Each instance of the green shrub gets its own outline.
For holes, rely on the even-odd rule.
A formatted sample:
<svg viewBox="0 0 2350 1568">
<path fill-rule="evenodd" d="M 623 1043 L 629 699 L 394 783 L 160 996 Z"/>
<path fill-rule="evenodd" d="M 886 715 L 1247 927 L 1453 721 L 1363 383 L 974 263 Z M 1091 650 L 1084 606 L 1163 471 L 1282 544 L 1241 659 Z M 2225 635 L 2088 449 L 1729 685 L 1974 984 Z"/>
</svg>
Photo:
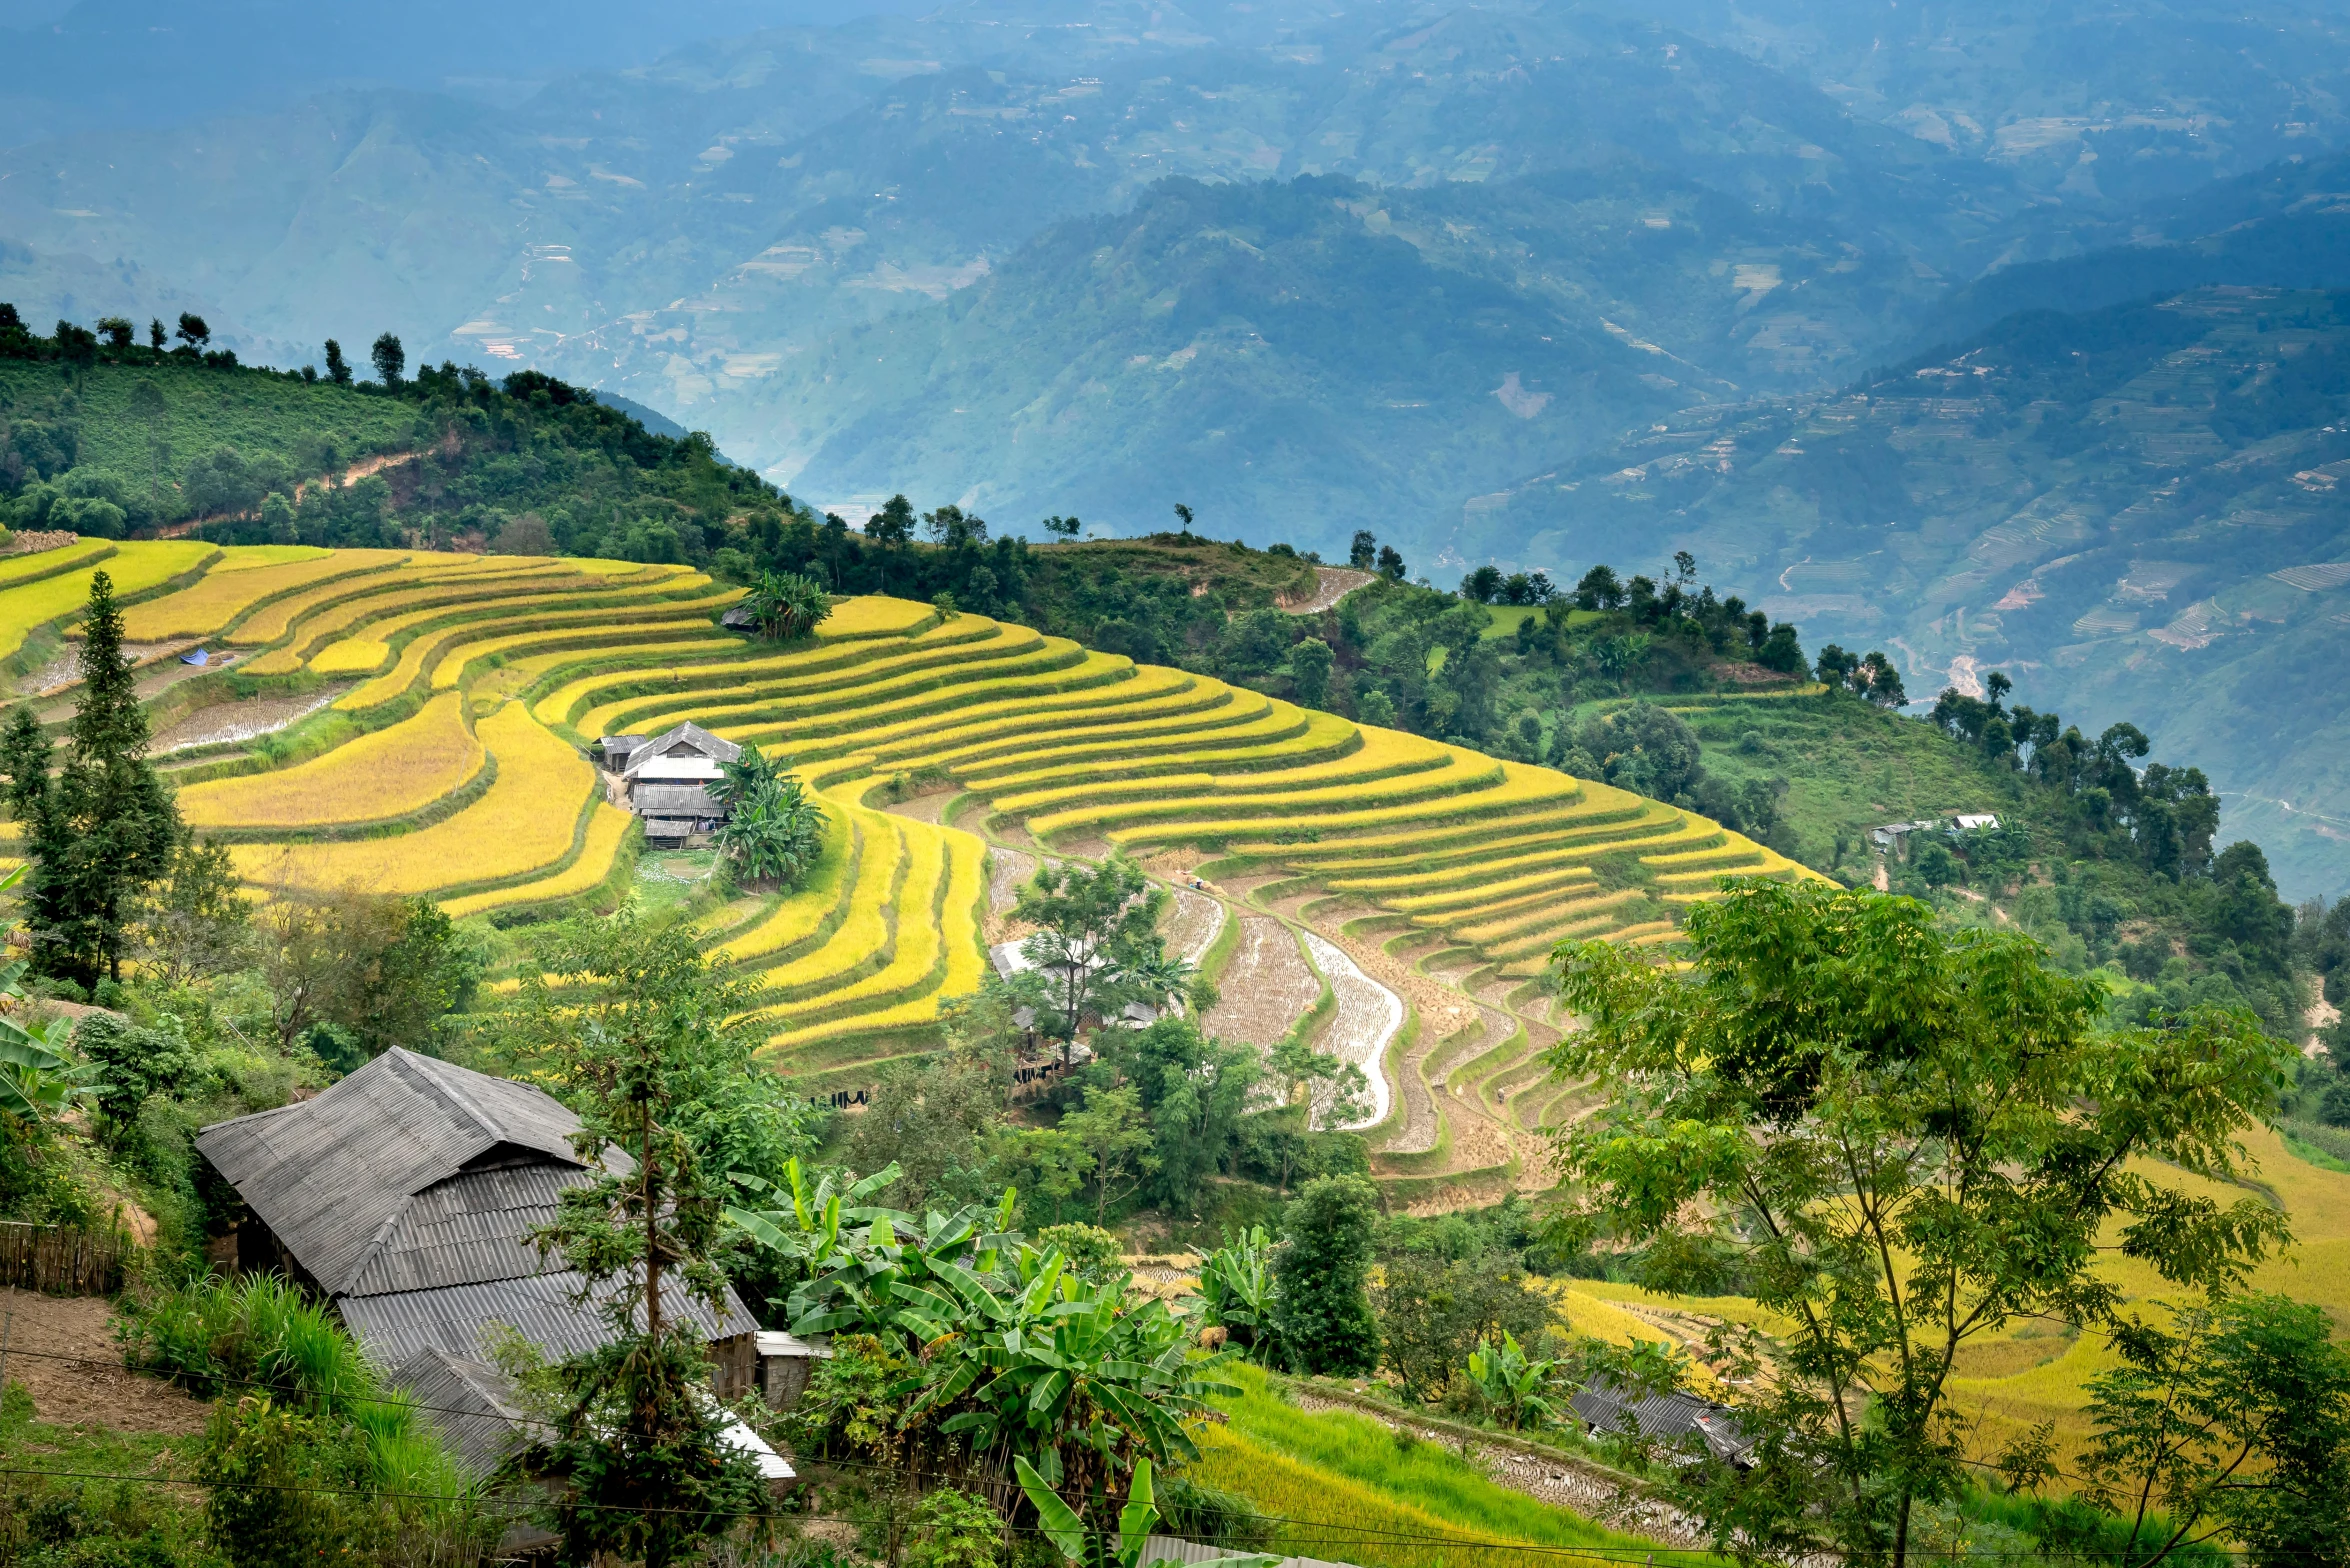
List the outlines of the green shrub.
<svg viewBox="0 0 2350 1568">
<path fill-rule="evenodd" d="M 914 1512 L 911 1543 L 904 1559 L 907 1568 L 995 1568 L 1006 1546 L 1003 1520 L 985 1499 L 949 1486 L 930 1491 Z"/>
<path fill-rule="evenodd" d="M 196 1472 L 207 1491 L 206 1516 L 213 1542 L 236 1568 L 295 1568 L 346 1555 L 369 1538 L 372 1463 L 366 1438 L 355 1428 L 253 1395 L 216 1404 Z"/>
</svg>

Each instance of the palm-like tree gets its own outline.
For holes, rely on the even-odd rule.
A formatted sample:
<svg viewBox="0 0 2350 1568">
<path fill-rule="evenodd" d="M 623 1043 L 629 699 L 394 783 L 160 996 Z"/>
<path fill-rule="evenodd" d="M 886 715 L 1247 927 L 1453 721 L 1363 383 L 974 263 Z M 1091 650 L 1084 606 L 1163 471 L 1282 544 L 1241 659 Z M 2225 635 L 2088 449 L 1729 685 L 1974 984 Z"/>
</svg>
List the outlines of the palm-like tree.
<svg viewBox="0 0 2350 1568">
<path fill-rule="evenodd" d="M 770 880 L 787 889 L 799 883 L 821 854 L 824 836 L 824 818 L 795 776 L 770 774 L 755 781 L 731 799 L 729 817 L 713 834 L 712 844 L 752 880 Z"/>
<path fill-rule="evenodd" d="M 791 641 L 812 634 L 818 625 L 831 614 L 831 595 L 820 582 L 806 574 L 765 572 L 744 603 L 764 636 L 777 641 Z"/>
</svg>

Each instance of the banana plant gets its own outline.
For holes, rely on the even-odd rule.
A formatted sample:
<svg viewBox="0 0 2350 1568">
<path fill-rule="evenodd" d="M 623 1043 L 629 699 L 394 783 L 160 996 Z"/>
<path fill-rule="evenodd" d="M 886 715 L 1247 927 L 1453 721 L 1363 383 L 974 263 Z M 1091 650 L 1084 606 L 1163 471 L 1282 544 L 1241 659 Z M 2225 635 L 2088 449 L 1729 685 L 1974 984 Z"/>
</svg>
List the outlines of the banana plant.
<svg viewBox="0 0 2350 1568">
<path fill-rule="evenodd" d="M 73 1027 L 71 1020 L 56 1017 L 37 1030 L 27 1029 L 14 1015 L 13 1010 L 0 1014 L 0 1117 L 30 1132 L 63 1115 L 76 1101 L 96 1095 L 99 1086 L 90 1081 L 90 1070 L 73 1062 L 64 1049 Z M 20 1005 L 27 997 L 21 981 L 28 965 L 20 960 L 0 970 L 0 1000 Z M 0 881 L 0 889 L 13 885 L 22 872 L 21 867 Z"/>
<path fill-rule="evenodd" d="M 1042 1532 L 1071 1564 L 1084 1568 L 1138 1568 L 1159 1515 L 1155 1507 L 1151 1466 L 1147 1460 L 1137 1462 L 1114 1539 L 1088 1530 L 1081 1516 L 1062 1499 L 1024 1458 L 1015 1460 L 1015 1472 L 1025 1494 L 1037 1512 Z M 1236 1554 L 1193 1562 L 1187 1568 L 1275 1568 L 1284 1559 L 1272 1554 Z"/>
<path fill-rule="evenodd" d="M 1529 1359 L 1513 1336 L 1505 1331 L 1498 1346 L 1483 1342 L 1468 1358 L 1468 1375 L 1489 1407 L 1513 1432 L 1530 1423 L 1539 1424 L 1554 1420 L 1557 1407 L 1551 1392 L 1560 1362 L 1556 1359 Z"/>
<path fill-rule="evenodd" d="M 811 1190 L 795 1165 L 786 1172 L 793 1207 L 763 1213 L 730 1209 L 735 1225 L 807 1271 L 787 1300 L 787 1319 L 795 1333 L 851 1332 L 877 1336 L 906 1358 L 906 1372 L 890 1393 L 900 1402 L 899 1431 L 931 1430 L 956 1440 L 985 1465 L 1024 1457 L 1052 1486 L 1073 1485 L 1084 1495 L 1114 1489 L 1136 1461 L 1197 1458 L 1185 1424 L 1206 1416 L 1212 1396 L 1235 1392 L 1212 1378 L 1226 1357 L 1193 1355 L 1185 1324 L 1160 1301 L 1129 1296 L 1123 1281 L 1091 1282 L 1069 1267 L 1058 1248 L 1038 1246 L 1010 1230 L 1017 1197 L 1008 1191 L 996 1207 L 913 1217 L 898 1211 L 857 1206 L 893 1172 L 835 1192 L 827 1181 Z"/>
<path fill-rule="evenodd" d="M 1225 1244 L 1211 1253 L 1198 1254 L 1199 1304 L 1195 1311 L 1205 1327 L 1220 1327 L 1256 1361 L 1269 1361 L 1274 1347 L 1270 1330 L 1273 1281 L 1270 1259 L 1272 1240 L 1263 1226 L 1256 1226 L 1236 1234 L 1226 1233 Z"/>
</svg>

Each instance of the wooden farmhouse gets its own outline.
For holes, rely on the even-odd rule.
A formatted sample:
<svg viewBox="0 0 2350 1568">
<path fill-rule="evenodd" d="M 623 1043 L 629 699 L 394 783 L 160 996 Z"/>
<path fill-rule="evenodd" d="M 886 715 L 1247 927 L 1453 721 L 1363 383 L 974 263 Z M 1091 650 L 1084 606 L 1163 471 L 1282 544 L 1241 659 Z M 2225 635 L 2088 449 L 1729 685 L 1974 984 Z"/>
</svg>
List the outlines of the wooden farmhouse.
<svg viewBox="0 0 2350 1568">
<path fill-rule="evenodd" d="M 687 721 L 652 739 L 626 735 L 604 737 L 599 743 L 605 771 L 607 798 L 640 818 L 648 842 L 666 847 L 699 847 L 727 815 L 726 808 L 710 795 L 709 786 L 721 777 L 721 764 L 737 759 L 742 748 Z"/>
<path fill-rule="evenodd" d="M 395 1048 L 308 1100 L 203 1128 L 196 1147 L 246 1206 L 232 1238 L 237 1269 L 280 1273 L 329 1301 L 371 1364 L 426 1406 L 458 1452 L 484 1471 L 502 1455 L 517 1421 L 512 1392 L 490 1358 L 490 1339 L 502 1329 L 521 1335 L 552 1361 L 593 1348 L 611 1337 L 609 1318 L 558 1253 L 541 1253 L 533 1234 L 553 1219 L 563 1193 L 593 1180 L 596 1170 L 573 1149 L 578 1117 L 538 1087 L 484 1074 Z M 714 1394 L 729 1399 L 772 1383 L 783 1370 L 760 1366 L 759 1325 L 730 1287 L 716 1312 L 678 1287 L 664 1286 L 664 1313 L 697 1329 L 712 1350 Z M 789 1465 L 744 1428 L 741 1436 L 774 1482 L 791 1479 Z M 607 1146 L 597 1167 L 624 1173 L 634 1167 L 624 1151 Z"/>
</svg>

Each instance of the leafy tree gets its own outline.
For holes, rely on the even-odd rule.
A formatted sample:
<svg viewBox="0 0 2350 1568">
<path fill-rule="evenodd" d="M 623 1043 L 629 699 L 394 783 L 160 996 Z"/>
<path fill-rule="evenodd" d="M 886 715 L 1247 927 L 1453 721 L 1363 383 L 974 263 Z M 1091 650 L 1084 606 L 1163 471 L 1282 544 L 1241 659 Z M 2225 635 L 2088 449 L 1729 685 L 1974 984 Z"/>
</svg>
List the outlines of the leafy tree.
<svg viewBox="0 0 2350 1568">
<path fill-rule="evenodd" d="M 1496 566 L 1489 563 L 1474 569 L 1464 577 L 1459 590 L 1461 598 L 1479 604 L 1490 604 L 1501 595 L 1504 584 L 1504 576 Z"/>
<path fill-rule="evenodd" d="M 1726 1550 L 1777 1556 L 1833 1547 L 1899 1568 L 1911 1557 L 1917 1510 L 1956 1498 L 1966 1479 L 1949 1385 L 1961 1349 L 2024 1315 L 2089 1326 L 2111 1319 L 2119 1292 L 2095 1271 L 2103 1236 L 2180 1287 L 2221 1288 L 2285 1237 L 2283 1217 L 2253 1197 L 2228 1205 L 2169 1186 L 2148 1168 L 2160 1161 L 2225 1182 L 2239 1172 L 2238 1136 L 2270 1115 L 2287 1052 L 2243 1015 L 2202 1012 L 2167 1027 L 2098 1032 L 2104 987 L 2044 969 L 2038 945 L 2015 933 L 1940 930 L 1924 904 L 1818 886 L 1737 879 L 1725 899 L 1689 911 L 1685 973 L 1601 943 L 1562 944 L 1557 958 L 1562 1000 L 1589 1024 L 1550 1053 L 1560 1073 L 1597 1076 L 1604 1109 L 1558 1138 L 1560 1174 L 1580 1197 L 1566 1215 L 1563 1239 L 1631 1247 L 1639 1283 L 1667 1291 L 1718 1290 L 1729 1277 L 1788 1320 L 1740 1418 L 1757 1439 L 1755 1472 L 1677 1467 L 1675 1485 Z M 1751 1337 L 1727 1341 L 1734 1376 L 1755 1374 L 1763 1362 Z"/>
<path fill-rule="evenodd" d="M 1298 641 L 1289 651 L 1288 664 L 1294 698 L 1302 706 L 1325 710 L 1329 703 L 1330 678 L 1336 657 L 1329 645 L 1320 638 L 1309 636 Z"/>
<path fill-rule="evenodd" d="M 10 809 L 24 826 L 30 868 L 25 899 L 35 966 L 42 972 L 92 986 L 101 975 L 117 980 L 139 898 L 168 872 L 183 831 L 173 802 L 145 755 L 150 731 L 130 663 L 122 654 L 122 621 L 107 572 L 94 572 L 83 618 L 84 639 L 79 658 L 82 685 L 57 778 L 50 779 L 50 745 L 30 709 L 20 706 L 0 747 Z"/>
<path fill-rule="evenodd" d="M 1256 1048 L 1208 1039 L 1190 1019 L 1169 1015 L 1141 1029 L 1105 1036 L 1101 1041 L 1111 1064 L 1128 1079 L 1146 1130 L 1149 1155 L 1138 1160 L 1136 1170 L 1148 1199 L 1162 1208 L 1184 1211 L 1196 1206 L 1209 1176 L 1229 1168 L 1242 1142 L 1250 1099 L 1263 1074 Z M 1063 1130 L 1075 1130 L 1065 1117 Z"/>
<path fill-rule="evenodd" d="M 1382 1260 L 1381 1283 L 1375 1295 L 1380 1327 L 1382 1364 L 1397 1375 L 1407 1397 L 1431 1402 L 1444 1396 L 1448 1383 L 1478 1344 L 1512 1334 L 1531 1340 L 1542 1334 L 1554 1321 L 1554 1303 L 1526 1283 L 1523 1269 L 1512 1256 L 1480 1249 L 1466 1256 L 1448 1260 L 1414 1254 L 1394 1254 Z"/>
<path fill-rule="evenodd" d="M 899 1206 L 918 1212 L 933 1205 L 974 1201 L 990 1190 L 988 1136 L 1003 1111 L 1003 1074 L 997 1065 L 976 1054 L 960 1051 L 940 1056 L 891 1063 L 883 1067 L 865 1113 L 853 1119 L 845 1151 L 849 1165 L 857 1171 L 895 1170 L 898 1174 L 890 1193 Z"/>
<path fill-rule="evenodd" d="M 151 318 L 148 330 L 149 346 L 159 353 L 165 349 L 167 342 L 167 331 L 160 318 Z"/>
<path fill-rule="evenodd" d="M 383 387 L 388 391 L 397 391 L 401 385 L 406 362 L 405 352 L 399 337 L 387 331 L 377 337 L 370 350 L 370 360 Z"/>
<path fill-rule="evenodd" d="M 354 375 L 337 339 L 329 338 L 324 341 L 324 359 L 327 377 L 331 383 L 337 386 L 349 386 Z"/>
<path fill-rule="evenodd" d="M 1293 1370 L 1315 1374 L 1368 1372 L 1378 1364 L 1379 1334 L 1366 1286 L 1372 1258 L 1371 1241 L 1378 1208 L 1378 1190 L 1364 1177 L 1343 1174 L 1309 1182 L 1285 1211 L 1281 1243 L 1273 1258 L 1274 1284 L 1273 1325 L 1283 1356 Z"/>
<path fill-rule="evenodd" d="M 1390 581 L 1399 583 L 1405 581 L 1408 571 L 1404 559 L 1392 545 L 1381 545 L 1377 556 L 1376 569 L 1382 577 Z"/>
<path fill-rule="evenodd" d="M 1624 591 L 1616 572 L 1610 567 L 1603 564 L 1591 567 L 1576 584 L 1575 597 L 1577 606 L 1587 611 L 1613 611 L 1624 602 Z"/>
<path fill-rule="evenodd" d="M 128 351 L 133 345 L 135 329 L 134 324 L 127 318 L 119 316 L 107 316 L 97 321 L 96 328 L 99 335 L 106 340 L 108 347 L 117 353 Z"/>
<path fill-rule="evenodd" d="M 1049 534 L 1066 541 L 1075 541 L 1081 533 L 1083 528 L 1081 520 L 1073 516 L 1064 517 L 1056 515 L 1045 518 L 1042 525 Z"/>
<path fill-rule="evenodd" d="M 1377 540 L 1369 530 L 1356 530 L 1352 536 L 1349 552 L 1349 566 L 1359 570 L 1371 570 L 1375 567 Z"/>
<path fill-rule="evenodd" d="M 208 343 L 212 333 L 203 317 L 183 311 L 178 318 L 176 336 L 184 347 L 191 351 L 201 351 Z"/>
<path fill-rule="evenodd" d="M 1148 950 L 1168 895 L 1152 887 L 1139 868 L 1123 856 L 1114 856 L 1095 869 L 1076 862 L 1046 862 L 1017 896 L 1011 917 L 1039 928 L 1022 942 L 1022 954 L 1040 975 L 1043 989 L 1037 1022 L 1046 1037 L 1063 1041 L 1065 1064 L 1069 1059 L 1068 1047 L 1087 1018 L 1110 1014 L 1123 999 L 1119 986 L 1120 967 Z"/>
<path fill-rule="evenodd" d="M 1064 1114 L 1059 1130 L 1086 1152 L 1096 1199 L 1095 1224 L 1101 1223 L 1111 1202 L 1131 1195 L 1158 1165 L 1151 1126 L 1142 1109 L 1140 1090 L 1131 1085 L 1109 1088 L 1086 1085 L 1082 1107 Z"/>
<path fill-rule="evenodd" d="M 1173 509 L 1179 521 L 1181 533 L 1186 536 L 1190 534 L 1194 521 L 1194 513 L 1191 507 L 1183 503 L 1175 503 Z"/>
<path fill-rule="evenodd" d="M 725 1225 L 726 1183 L 676 1121 L 676 1110 L 705 1100 L 715 1079 L 750 1069 L 740 984 L 712 977 L 686 930 L 650 930 L 626 912 L 615 920 L 569 924 L 531 944 L 511 1022 L 516 1040 L 534 1047 L 533 1064 L 580 1116 L 572 1144 L 593 1178 L 564 1191 L 556 1216 L 535 1237 L 543 1251 L 558 1251 L 580 1278 L 577 1305 L 599 1309 L 607 1321 L 606 1342 L 551 1369 L 565 1402 L 555 1430 L 521 1453 L 519 1469 L 562 1482 L 548 1513 L 573 1561 L 609 1554 L 657 1567 L 696 1556 L 701 1543 L 747 1519 L 764 1524 L 766 1489 L 755 1460 L 722 1440 L 722 1418 L 709 1393 L 708 1351 L 679 1309 L 688 1298 L 720 1310 L 727 1291 L 718 1258 L 732 1242 Z"/>
<path fill-rule="evenodd" d="M 174 850 L 166 878 L 149 892 L 137 926 L 141 968 L 169 988 L 239 968 L 247 955 L 251 907 L 239 892 L 240 883 L 227 846 L 185 835 Z"/>
<path fill-rule="evenodd" d="M 2224 1537 L 2244 1544 L 2256 1565 L 2350 1563 L 2350 1350 L 2335 1342 L 2324 1310 L 2277 1295 L 2247 1294 L 2178 1309 L 2168 1328 L 2136 1312 L 2112 1331 L 2122 1364 L 2091 1379 L 2088 1413 L 2097 1428 L 2083 1459 L 2084 1497 L 2128 1526 L 2119 1568 L 2146 1568 L 2185 1548 Z"/>
</svg>

